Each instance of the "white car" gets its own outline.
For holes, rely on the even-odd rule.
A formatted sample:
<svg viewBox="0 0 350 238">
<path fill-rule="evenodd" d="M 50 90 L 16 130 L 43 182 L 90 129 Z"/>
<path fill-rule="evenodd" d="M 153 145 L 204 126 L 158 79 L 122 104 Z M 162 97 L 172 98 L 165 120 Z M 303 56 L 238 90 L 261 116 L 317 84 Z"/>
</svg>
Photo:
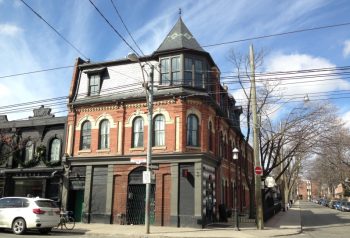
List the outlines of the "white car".
<svg viewBox="0 0 350 238">
<path fill-rule="evenodd" d="M 60 220 L 60 210 L 57 205 L 53 200 L 42 198 L 37 197 L 33 198 L 25 197 L 5 197 L 0 199 L 0 228 L 11 228 L 14 234 L 24 234 L 27 229 L 37 229 L 40 233 L 45 234 L 50 232 L 52 228 L 57 226 Z"/>
</svg>

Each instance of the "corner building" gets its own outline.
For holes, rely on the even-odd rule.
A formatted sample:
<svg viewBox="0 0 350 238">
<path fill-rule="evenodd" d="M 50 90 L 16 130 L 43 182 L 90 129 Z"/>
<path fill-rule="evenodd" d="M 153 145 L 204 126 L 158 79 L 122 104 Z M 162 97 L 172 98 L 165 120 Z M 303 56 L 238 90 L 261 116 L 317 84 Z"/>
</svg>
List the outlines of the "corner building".
<svg viewBox="0 0 350 238">
<path fill-rule="evenodd" d="M 97 63 L 92 63 L 77 59 L 69 95 L 69 108 L 66 143 L 67 162 L 69 166 L 65 187 L 68 197 L 64 198 L 66 209 L 74 211 L 77 220 L 90 223 L 144 224 L 145 196 L 145 185 L 142 180 L 142 172 L 146 170 L 147 139 L 152 139 L 152 170 L 154 175 L 151 187 L 151 225 L 202 227 L 225 217 L 218 210 L 232 210 L 234 196 L 238 197 L 239 209 L 243 211 L 249 207 L 248 191 L 243 173 L 243 166 L 248 166 L 252 172 L 252 150 L 249 146 L 249 158 L 240 157 L 237 166 L 232 159 L 232 150 L 235 146 L 243 153 L 245 141 L 240 129 L 240 116 L 242 110 L 228 92 L 228 88 L 220 84 L 220 72 L 209 53 L 203 50 L 180 18 L 159 47 L 152 55 L 140 57 L 138 62 L 133 62 L 127 59 Z M 153 134 L 148 136 L 148 109 L 146 99 L 146 92 L 142 82 L 147 81 L 150 75 L 150 65 L 154 66 Z M 235 195 L 233 188 L 235 184 L 239 185 Z M 234 176 L 237 171 L 238 181 Z"/>
</svg>

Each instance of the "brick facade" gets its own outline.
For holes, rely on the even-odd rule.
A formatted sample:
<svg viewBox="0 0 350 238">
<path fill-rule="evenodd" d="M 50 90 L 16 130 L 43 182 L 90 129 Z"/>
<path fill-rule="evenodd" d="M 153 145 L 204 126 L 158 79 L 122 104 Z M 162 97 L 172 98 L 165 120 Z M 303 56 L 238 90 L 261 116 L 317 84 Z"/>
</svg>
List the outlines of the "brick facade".
<svg viewBox="0 0 350 238">
<path fill-rule="evenodd" d="M 183 62 L 186 57 L 197 57 L 210 72 L 202 73 L 201 77 L 206 79 L 208 85 L 195 88 L 179 86 L 169 87 L 161 84 L 161 68 L 155 71 L 154 80 L 158 90 L 154 93 L 153 112 L 153 120 L 158 114 L 164 117 L 165 145 L 152 147 L 152 164 L 156 167 L 153 171 L 155 176 L 152 195 L 155 199 L 151 203 L 153 224 L 158 225 L 189 226 L 203 226 L 208 223 L 222 219 L 223 214 L 219 214 L 219 204 L 231 210 L 234 206 L 233 199 L 237 195 L 240 211 L 249 207 L 249 194 L 245 182 L 244 169 L 248 167 L 250 178 L 252 175 L 252 148 L 248 146 L 248 158 L 244 158 L 246 145 L 239 126 L 239 116 L 242 110 L 235 105 L 235 101 L 226 88 L 220 85 L 220 72 L 207 52 L 182 50 L 171 54 L 171 50 L 140 59 L 145 66 L 159 65 L 164 57 L 170 57 L 174 54 L 182 65 L 180 69 L 185 67 Z M 148 135 L 148 107 L 145 98 L 145 89 L 141 87 L 137 88 L 130 88 L 135 77 L 142 77 L 142 69 L 139 64 L 124 60 L 93 64 L 78 59 L 73 76 L 69 97 L 70 107 L 68 118 L 66 151 L 69 156 L 68 161 L 70 167 L 86 166 L 84 185 L 84 201 L 80 201 L 82 208 L 82 217 L 84 222 L 106 222 L 124 224 L 142 223 L 143 200 L 137 197 L 143 195 L 144 188 L 139 176 L 145 167 L 148 139 L 152 139 L 154 135 Z M 133 147 L 134 118 L 143 118 L 143 146 Z M 109 145 L 107 149 L 99 149 L 100 124 L 104 119 L 109 121 Z M 92 72 L 101 75 L 100 96 L 89 96 L 89 76 Z M 199 121 L 194 136 L 199 145 L 188 146 L 188 119 L 191 114 Z M 82 125 L 88 121 L 91 125 L 91 139 L 90 148 L 81 149 Z M 105 204 L 90 195 L 96 188 L 102 188 L 107 191 L 101 197 Z M 236 146 L 240 152 L 239 162 L 234 163 L 232 159 L 232 150 Z M 67 202 L 66 207 L 79 211 L 79 203 Z M 98 174 L 94 169 L 102 167 L 103 172 L 108 170 L 107 174 Z M 72 188 L 66 187 L 73 194 L 83 187 Z M 116 89 L 115 93 L 104 94 L 104 90 Z M 99 183 L 93 183 L 97 181 L 108 181 L 104 187 Z M 234 184 L 237 184 L 238 192 L 234 192 Z M 141 214 L 139 221 L 134 217 Z M 140 214 L 136 214 L 135 210 L 139 209 Z M 161 48 L 167 47 L 163 43 Z M 212 94 L 207 92 L 213 90 Z"/>
</svg>

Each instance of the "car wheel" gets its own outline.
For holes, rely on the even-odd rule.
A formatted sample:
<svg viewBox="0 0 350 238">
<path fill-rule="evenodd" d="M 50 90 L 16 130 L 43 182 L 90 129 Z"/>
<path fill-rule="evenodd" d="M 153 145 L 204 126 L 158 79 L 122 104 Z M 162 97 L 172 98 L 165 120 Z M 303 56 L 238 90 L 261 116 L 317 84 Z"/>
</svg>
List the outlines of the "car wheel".
<svg viewBox="0 0 350 238">
<path fill-rule="evenodd" d="M 19 235 L 24 234 L 26 230 L 26 224 L 25 220 L 21 218 L 16 218 L 18 219 L 15 219 L 12 225 L 12 230 L 14 234 Z"/>
<path fill-rule="evenodd" d="M 42 228 L 38 230 L 40 231 L 39 232 L 42 234 L 47 234 L 53 229 L 51 228 Z"/>
</svg>

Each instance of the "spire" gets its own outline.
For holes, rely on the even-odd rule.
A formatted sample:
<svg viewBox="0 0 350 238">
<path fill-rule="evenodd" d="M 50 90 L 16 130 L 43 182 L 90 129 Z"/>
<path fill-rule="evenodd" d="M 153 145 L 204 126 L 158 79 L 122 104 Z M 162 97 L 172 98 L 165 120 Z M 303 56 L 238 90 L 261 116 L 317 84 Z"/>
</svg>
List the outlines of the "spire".
<svg viewBox="0 0 350 238">
<path fill-rule="evenodd" d="M 205 52 L 203 49 L 196 40 L 188 29 L 182 20 L 181 15 L 181 9 L 179 9 L 179 19 L 162 43 L 156 51 L 157 52 L 172 50 L 177 49 L 191 49 L 193 50 Z"/>
</svg>

